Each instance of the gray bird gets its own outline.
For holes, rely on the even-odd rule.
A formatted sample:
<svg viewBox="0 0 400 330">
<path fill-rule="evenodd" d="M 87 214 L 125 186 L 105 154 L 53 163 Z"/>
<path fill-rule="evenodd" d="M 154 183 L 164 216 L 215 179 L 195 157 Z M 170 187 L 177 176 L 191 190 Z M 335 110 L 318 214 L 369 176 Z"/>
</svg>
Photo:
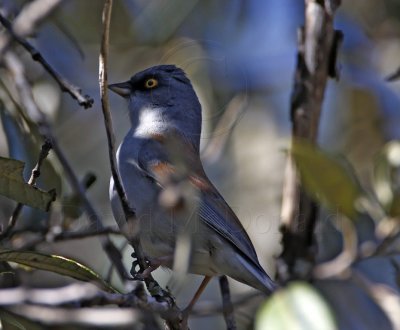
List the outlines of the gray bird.
<svg viewBox="0 0 400 330">
<path fill-rule="evenodd" d="M 145 255 L 150 263 L 147 274 L 160 266 L 172 268 L 174 260 L 174 253 L 178 234 L 187 222 L 175 215 L 160 203 L 160 195 L 164 190 L 168 177 L 177 173 L 179 165 L 169 152 L 168 142 L 171 138 L 182 155 L 185 166 L 188 171 L 187 178 L 197 197 L 197 220 L 189 224 L 194 227 L 191 233 L 191 256 L 188 271 L 205 276 L 197 297 L 207 284 L 211 277 L 224 274 L 270 295 L 277 286 L 266 273 L 260 264 L 255 250 L 249 237 L 237 217 L 205 174 L 199 155 L 199 150 L 202 120 L 201 106 L 190 81 L 182 70 L 173 65 L 159 65 L 135 74 L 129 81 L 110 85 L 110 89 L 125 98 L 128 102 L 131 127 L 117 151 L 117 160 L 123 186 L 131 207 L 135 210 L 139 225 L 138 234 Z M 122 229 L 126 227 L 121 205 L 111 179 L 110 188 L 110 196 L 114 216 Z"/>
</svg>

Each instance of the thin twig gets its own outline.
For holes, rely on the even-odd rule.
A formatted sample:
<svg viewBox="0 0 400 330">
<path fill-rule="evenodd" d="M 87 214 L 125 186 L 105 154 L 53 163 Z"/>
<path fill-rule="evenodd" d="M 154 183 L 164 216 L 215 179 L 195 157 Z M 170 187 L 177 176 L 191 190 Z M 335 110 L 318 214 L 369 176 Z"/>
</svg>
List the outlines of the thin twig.
<svg viewBox="0 0 400 330">
<path fill-rule="evenodd" d="M 115 149 L 115 139 L 108 99 L 108 88 L 107 75 L 108 59 L 109 37 L 113 0 L 105 0 L 102 15 L 103 29 L 100 54 L 99 57 L 99 79 L 101 102 L 107 136 L 110 165 L 115 188 L 121 202 L 127 224 L 131 224 L 136 222 L 134 210 L 130 206 L 125 193 L 118 170 Z M 170 310 L 169 316 L 165 318 L 171 328 L 176 329 L 180 328 L 180 311 L 175 304 L 175 300 L 168 291 L 163 290 L 150 274 L 145 280 L 146 285 L 152 295 L 157 296 L 159 300 L 167 303 Z M 147 263 L 140 245 L 140 240 L 135 236 L 129 235 L 130 241 L 135 251 L 137 261 L 142 271 L 148 267 Z"/>
<path fill-rule="evenodd" d="M 164 313 L 166 309 L 165 305 L 159 303 L 152 297 L 143 295 L 139 292 L 130 292 L 125 294 L 104 292 L 93 284 L 89 283 L 76 283 L 64 287 L 48 289 L 47 288 L 33 289 L 21 287 L 6 289 L 0 289 L 0 307 L 5 308 L 9 308 L 15 306 L 20 306 L 25 304 L 38 307 L 52 307 L 47 309 L 50 314 L 54 311 L 75 311 L 71 314 L 78 314 L 77 311 L 89 307 L 91 308 L 86 310 L 86 314 L 82 315 L 82 323 L 89 323 L 93 322 L 104 327 L 108 322 L 110 327 L 114 328 L 122 325 L 115 317 L 121 316 L 126 320 L 132 313 L 141 317 L 136 318 L 136 322 L 152 322 L 150 329 L 154 329 L 154 312 L 159 313 Z M 43 317 L 44 322 L 65 324 L 70 322 L 68 319 L 49 318 Z M 114 310 L 114 317 L 108 320 L 101 321 L 102 316 L 101 311 L 111 314 Z M 117 305 L 122 308 L 109 307 L 95 308 L 98 306 L 106 306 L 109 305 Z M 93 311 L 97 317 L 92 319 L 90 315 Z M 61 305 L 68 308 L 60 309 Z"/>
<path fill-rule="evenodd" d="M 391 249 L 395 250 L 398 245 L 400 245 L 400 231 L 398 228 L 394 228 L 393 232 L 387 235 L 382 241 L 376 248 L 373 254 L 375 256 L 382 256 L 391 253 Z"/>
<path fill-rule="evenodd" d="M 29 179 L 28 184 L 35 187 L 36 181 L 40 175 L 41 167 L 43 162 L 47 157 L 52 147 L 51 141 L 45 140 L 44 144 L 42 145 L 41 150 L 39 154 L 38 161 L 34 168 L 32 169 L 30 178 Z M 13 212 L 12 216 L 10 217 L 8 225 L 4 232 L 0 234 L 0 240 L 8 236 L 17 223 L 17 220 L 23 208 L 23 203 L 18 203 Z"/>
<path fill-rule="evenodd" d="M 6 314 L 10 313 L 14 317 L 23 317 L 42 325 L 45 328 L 61 328 L 66 325 L 71 325 L 71 328 L 105 328 L 133 328 L 143 322 L 143 312 L 138 309 L 124 309 L 112 307 L 107 307 L 96 308 L 92 307 L 82 308 L 66 308 L 41 306 L 26 304 L 15 306 L 3 307 L 1 312 Z"/>
<path fill-rule="evenodd" d="M 167 305 L 148 295 L 144 295 L 140 292 L 120 293 L 109 293 L 101 290 L 93 284 L 89 283 L 75 283 L 63 287 L 47 289 L 48 288 L 25 288 L 21 287 L 0 289 L 0 307 L 13 306 L 19 306 L 22 304 L 27 304 L 41 306 L 57 306 L 68 305 L 71 309 L 71 305 L 80 306 L 95 306 L 118 305 L 122 307 L 138 308 L 143 312 L 157 313 L 161 314 L 168 313 L 169 310 Z M 212 302 L 205 302 L 195 308 L 190 314 L 194 317 L 202 317 L 216 315 L 221 313 L 225 313 L 225 306 Z M 263 296 L 258 292 L 251 292 L 235 300 L 232 305 L 236 307 L 243 306 L 250 303 L 252 300 L 261 298 Z"/>
<path fill-rule="evenodd" d="M 43 139 L 51 141 L 54 152 L 63 167 L 67 179 L 74 190 L 79 196 L 82 202 L 92 228 L 99 230 L 104 228 L 101 218 L 87 197 L 85 189 L 79 181 L 68 160 L 59 146 L 57 140 L 53 134 L 50 126 L 45 115 L 37 106 L 33 98 L 31 89 L 25 77 L 24 68 L 22 64 L 12 51 L 8 51 L 4 58 L 4 62 L 14 79 L 18 94 L 21 102 L 28 116 L 38 127 L 39 132 Z M 101 237 L 99 238 L 103 248 L 111 262 L 115 264 L 121 279 L 125 280 L 128 276 L 117 249 L 108 237 Z"/>
<path fill-rule="evenodd" d="M 86 210 L 91 227 L 97 230 L 103 230 L 104 226 L 100 216 L 91 203 L 87 197 L 85 189 L 80 182 L 78 178 L 74 172 L 68 160 L 59 146 L 56 140 L 55 141 L 53 137 L 53 147 L 54 151 L 63 167 L 70 184 L 79 196 L 82 201 L 84 209 Z M 103 248 L 111 262 L 115 265 L 119 275 L 122 280 L 126 280 L 128 276 L 129 277 L 124 266 L 122 262 L 122 256 L 117 252 L 118 250 L 112 242 L 107 236 L 103 237 L 99 237 L 99 239 Z"/>
<path fill-rule="evenodd" d="M 108 149 L 111 171 L 115 187 L 121 202 L 127 222 L 128 221 L 134 220 L 135 215 L 134 211 L 130 206 L 125 193 L 118 170 L 118 168 L 115 151 L 115 138 L 111 114 L 108 101 L 108 81 L 107 76 L 108 56 L 109 34 L 112 6 L 112 0 L 106 0 L 104 4 L 102 21 L 103 19 L 103 30 L 100 55 L 99 58 L 99 80 L 101 101 L 108 144 Z"/>
<path fill-rule="evenodd" d="M 219 277 L 220 290 L 221 292 L 223 304 L 223 313 L 227 327 L 227 330 L 233 330 L 237 329 L 234 314 L 234 309 L 233 304 L 231 300 L 230 290 L 228 281 L 227 277 L 224 275 Z"/>
<path fill-rule="evenodd" d="M 0 306 L 6 306 L 17 305 L 25 303 L 36 304 L 41 305 L 56 306 L 73 303 L 77 303 L 77 305 L 81 305 L 83 301 L 89 301 L 100 295 L 107 295 L 106 292 L 99 290 L 99 288 L 93 284 L 89 283 L 75 283 L 59 288 L 24 288 L 26 287 L 6 288 L 0 289 L 1 294 L 0 297 Z M 113 303 L 116 303 L 115 297 L 111 295 Z"/>
<path fill-rule="evenodd" d="M 104 227 L 103 229 L 97 230 L 90 230 L 62 232 L 55 233 L 54 230 L 47 230 L 39 235 L 39 237 L 33 239 L 26 243 L 18 247 L 19 250 L 30 250 L 34 248 L 39 244 L 45 243 L 49 243 L 66 241 L 78 239 L 93 238 L 91 237 L 110 235 L 122 235 L 119 229 L 112 227 Z M 14 231 L 8 236 L 14 237 L 20 234 L 25 234 L 27 231 Z M 114 267 L 114 263 L 111 263 L 110 267 Z"/>
<path fill-rule="evenodd" d="M 111 293 L 101 290 L 92 283 L 75 283 L 63 287 L 55 288 L 42 288 L 38 289 L 21 287 L 0 289 L 0 306 L 6 306 L 17 305 L 26 303 L 45 306 L 58 306 L 74 304 L 76 307 L 81 306 L 94 306 L 117 305 L 127 307 L 135 307 L 142 306 L 143 310 L 150 309 L 148 306 L 156 307 L 153 309 L 161 311 L 165 310 L 165 306 L 161 305 L 157 307 L 157 303 L 153 298 L 149 297 L 149 301 L 143 300 L 141 295 L 133 292 L 127 293 Z"/>
<path fill-rule="evenodd" d="M 110 283 L 112 278 L 113 271 L 115 267 L 114 264 L 110 263 L 109 267 L 105 276 L 105 278 L 106 282 Z M 124 251 L 129 244 L 130 243 L 126 240 L 125 240 L 120 248 L 119 248 L 122 254 L 123 254 Z M 124 235 L 121 232 L 119 233 L 122 235 Z"/>
<path fill-rule="evenodd" d="M 400 68 L 399 68 L 397 69 L 396 70 L 396 71 L 388 75 L 385 79 L 386 80 L 389 82 L 393 82 L 399 79 L 400 77 Z"/>
<path fill-rule="evenodd" d="M 48 236 L 47 241 L 58 241 L 73 240 L 77 239 L 88 238 L 96 236 L 107 235 L 111 234 L 114 235 L 122 235 L 122 234 L 118 228 L 112 227 L 104 227 L 104 228 L 97 230 L 88 230 L 73 232 L 62 232 L 54 235 L 50 234 L 46 236 Z"/>
<path fill-rule="evenodd" d="M 343 248 L 340 254 L 331 260 L 321 263 L 315 266 L 313 270 L 313 278 L 323 279 L 338 276 L 345 273 L 349 271 L 351 265 L 355 260 L 357 256 L 357 240 L 356 229 L 354 228 L 354 224 L 351 219 L 344 218 L 342 222 L 342 226 Z"/>
<path fill-rule="evenodd" d="M 83 95 L 80 88 L 74 85 L 67 80 L 63 77 L 54 69 L 51 66 L 37 49 L 36 49 L 27 41 L 23 38 L 16 34 L 10 21 L 0 14 L 0 22 L 7 30 L 14 40 L 22 46 L 29 52 L 32 57 L 32 59 L 40 63 L 43 67 L 54 79 L 58 84 L 61 90 L 69 94 L 78 101 L 79 105 L 83 106 L 86 109 L 92 106 L 94 101 L 91 97 L 87 95 Z"/>
<path fill-rule="evenodd" d="M 384 283 L 377 282 L 366 276 L 366 274 L 359 270 L 353 268 L 351 272 L 351 280 L 360 288 L 379 306 L 389 319 L 391 323 L 391 329 L 400 329 L 400 301 L 399 297 L 398 290 L 383 282 Z M 394 262 L 393 267 L 398 263 L 391 260 L 389 261 Z M 397 275 L 399 270 L 397 266 L 396 271 Z"/>
<path fill-rule="evenodd" d="M 32 34 L 40 23 L 53 12 L 56 7 L 63 1 L 61 0 L 36 0 L 27 4 L 21 11 L 14 21 L 12 28 L 15 34 L 22 38 L 26 37 Z M 7 34 L 3 34 L 0 38 L 0 59 L 4 56 L 8 49 L 13 39 L 11 35 Z"/>
</svg>

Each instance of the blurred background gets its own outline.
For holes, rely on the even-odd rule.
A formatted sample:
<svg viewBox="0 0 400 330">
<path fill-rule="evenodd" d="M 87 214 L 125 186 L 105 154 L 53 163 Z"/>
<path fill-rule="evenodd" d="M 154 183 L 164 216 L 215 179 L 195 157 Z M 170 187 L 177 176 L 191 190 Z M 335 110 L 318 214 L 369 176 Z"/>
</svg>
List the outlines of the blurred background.
<svg viewBox="0 0 400 330">
<path fill-rule="evenodd" d="M 290 134 L 289 102 L 295 66 L 297 29 L 304 21 L 303 1 L 294 0 L 222 0 L 218 1 L 174 0 L 114 0 L 110 40 L 110 56 L 108 78 L 110 83 L 124 81 L 138 71 L 157 64 L 175 64 L 185 70 L 199 95 L 203 110 L 202 154 L 207 173 L 241 220 L 253 241 L 261 263 L 269 274 L 274 274 L 274 257 L 280 253 L 279 221 L 284 169 Z M 319 141 L 325 149 L 345 155 L 353 165 L 366 188 L 371 184 L 372 161 L 386 141 L 400 137 L 400 83 L 387 83 L 384 78 L 400 67 L 400 3 L 396 0 L 356 0 L 344 2 L 337 14 L 334 26 L 344 32 L 344 44 L 340 53 L 341 73 L 340 81 L 329 81 L 321 120 Z M 114 224 L 108 200 L 108 185 L 110 173 L 106 138 L 99 99 L 98 76 L 98 58 L 101 33 L 101 12 L 104 1 L 87 1 L 71 0 L 65 2 L 43 25 L 31 41 L 56 70 L 96 100 L 92 109 L 84 110 L 68 95 L 62 94 L 52 78 L 21 49 L 35 98 L 52 123 L 55 135 L 80 178 L 93 172 L 97 179 L 87 194 L 108 225 Z M 29 134 L 24 134 L 8 111 L 1 110 L 0 155 L 27 161 L 27 175 L 35 162 L 40 145 L 32 144 Z M 72 216 L 63 220 L 63 226 L 73 230 L 86 226 L 85 215 L 79 215 L 79 204 L 71 201 L 71 191 L 56 160 L 50 157 L 51 169 L 44 171 L 39 184 L 44 190 L 56 187 L 60 199 L 55 211 L 67 208 Z M 69 256 L 83 262 L 105 276 L 110 267 L 97 238 L 40 246 L 43 251 Z M 169 271 L 158 270 L 156 276 L 162 285 L 167 285 L 176 296 L 179 306 L 185 306 L 202 278 L 189 275 L 184 283 L 174 281 Z M 109 95 L 118 144 L 129 129 L 125 101 L 115 95 Z M 19 223 L 20 228 L 39 230 L 46 215 L 26 207 Z M 239 308 L 236 317 L 239 328 L 250 328 L 257 306 L 256 302 Z M 193 329 L 225 327 L 221 316 L 193 319 Z M 0 196 L 0 219 L 6 221 L 14 209 L 15 203 Z M 201 300 L 220 301 L 218 282 L 214 279 Z M 17 13 L 25 1 L 0 1 L 2 8 Z M 26 282 L 43 287 L 44 273 L 27 274 Z M 66 284 L 67 278 L 52 275 L 45 284 L 52 286 Z M 233 295 L 250 290 L 247 286 L 232 282 Z M 125 263 L 129 269 L 131 248 L 125 248 Z M 119 247 L 124 244 L 123 238 L 113 238 Z M 113 276 L 113 282 L 119 286 L 117 276 Z"/>
</svg>

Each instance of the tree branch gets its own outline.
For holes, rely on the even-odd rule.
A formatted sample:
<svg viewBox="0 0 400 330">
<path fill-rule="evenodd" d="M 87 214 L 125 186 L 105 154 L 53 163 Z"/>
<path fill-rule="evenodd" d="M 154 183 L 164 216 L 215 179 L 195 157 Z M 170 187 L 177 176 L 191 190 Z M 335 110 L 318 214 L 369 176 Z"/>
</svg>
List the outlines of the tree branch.
<svg viewBox="0 0 400 330">
<path fill-rule="evenodd" d="M 52 147 L 51 141 L 45 140 L 44 144 L 42 145 L 37 164 L 35 166 L 32 170 L 30 178 L 28 182 L 29 185 L 34 186 L 36 183 L 37 178 L 39 178 L 40 174 L 41 167 L 43 162 L 47 157 Z M 0 234 L 0 241 L 9 235 L 16 224 L 18 218 L 21 212 L 23 207 L 23 203 L 18 203 L 13 212 L 12 216 L 10 217 L 8 225 L 4 232 Z"/>
<path fill-rule="evenodd" d="M 39 132 L 43 139 L 51 141 L 53 149 L 63 168 L 67 179 L 72 187 L 82 200 L 83 206 L 88 216 L 88 219 L 92 227 L 100 230 L 104 228 L 101 218 L 90 202 L 86 195 L 85 188 L 81 185 L 70 164 L 59 145 L 57 140 L 53 134 L 50 126 L 45 115 L 37 106 L 35 102 L 29 85 L 25 78 L 23 65 L 15 55 L 9 50 L 4 57 L 4 61 L 6 66 L 12 75 L 14 79 L 20 100 L 29 117 L 38 127 Z M 128 275 L 122 263 L 120 255 L 116 252 L 118 250 L 107 236 L 99 238 L 103 248 L 111 262 L 115 264 L 122 281 L 126 279 Z"/>
<path fill-rule="evenodd" d="M 105 327 L 124 327 L 136 325 L 140 322 L 144 324 L 151 324 L 151 327 L 146 327 L 143 329 L 155 329 L 154 310 L 158 313 L 162 313 L 166 311 L 166 306 L 157 302 L 154 298 L 144 295 L 139 292 L 132 292 L 127 294 L 113 293 L 108 293 L 100 290 L 92 284 L 88 283 L 83 284 L 79 283 L 59 288 L 45 289 L 47 288 L 35 289 L 19 288 L 0 289 L 0 305 L 3 311 L 9 311 L 18 315 L 27 316 L 29 319 L 38 321 L 52 326 L 70 324 L 76 324 Z M 117 305 L 125 308 L 117 308 L 106 305 Z M 32 311 L 37 311 L 40 315 L 35 315 Z M 100 308 L 96 306 L 108 306 Z"/>
<path fill-rule="evenodd" d="M 99 58 L 99 79 L 101 102 L 107 136 L 110 165 L 115 187 L 121 202 L 127 224 L 135 224 L 137 220 L 135 218 L 135 212 L 130 206 L 125 193 L 118 170 L 115 149 L 115 139 L 108 99 L 108 88 L 107 75 L 108 59 L 109 35 L 113 0 L 104 0 L 103 15 L 102 13 L 103 29 L 101 47 Z M 146 285 L 151 294 L 159 300 L 168 304 L 170 312 L 166 319 L 169 326 L 174 329 L 180 328 L 181 313 L 175 303 L 175 299 L 167 291 L 163 290 L 150 274 L 145 280 Z M 140 242 L 136 235 L 133 236 L 129 233 L 127 233 L 130 241 L 133 246 L 138 263 L 142 271 L 148 267 L 147 263 L 140 245 Z"/>
<path fill-rule="evenodd" d="M 38 245 L 44 243 L 49 243 L 67 241 L 71 240 L 80 239 L 90 238 L 98 236 L 115 235 L 122 235 L 119 229 L 112 227 L 104 227 L 103 229 L 97 230 L 92 230 L 88 229 L 80 231 L 74 231 L 60 232 L 51 228 L 50 228 L 42 233 L 39 233 L 39 236 L 23 244 L 18 246 L 18 250 L 30 250 L 34 248 Z M 24 234 L 27 232 L 24 230 L 22 231 L 13 231 L 8 237 L 14 237 L 20 234 Z M 115 263 L 111 263 L 112 269 Z M 106 281 L 109 282 L 109 280 Z"/>
<path fill-rule="evenodd" d="M 0 307 L 17 307 L 26 304 L 40 306 L 48 306 L 55 307 L 67 306 L 70 310 L 72 305 L 80 308 L 90 306 L 94 307 L 98 306 L 117 305 L 121 307 L 131 307 L 125 312 L 132 312 L 132 308 L 136 308 L 142 313 L 156 313 L 162 315 L 168 315 L 170 310 L 167 304 L 158 301 L 154 298 L 139 291 L 134 291 L 126 294 L 120 293 L 109 293 L 101 290 L 93 284 L 89 283 L 76 283 L 58 288 L 26 288 L 20 287 L 0 289 Z M 191 313 L 192 316 L 197 317 L 216 315 L 227 312 L 226 307 L 216 303 L 209 302 L 196 307 Z M 232 306 L 244 306 L 254 299 L 263 297 L 259 292 L 252 292 L 244 295 L 232 303 Z M 110 309 L 118 312 L 119 309 Z M 53 309 L 48 308 L 49 312 Z"/>
<path fill-rule="evenodd" d="M 22 10 L 15 20 L 12 29 L 15 34 L 22 38 L 26 37 L 32 34 L 40 23 L 48 16 L 52 13 L 55 8 L 63 1 L 61 0 L 35 0 L 26 5 Z M 12 41 L 12 36 L 8 34 L 3 34 L 0 39 L 0 59 L 4 56 L 8 49 Z"/>
<path fill-rule="evenodd" d="M 221 292 L 223 304 L 223 313 L 227 327 L 227 330 L 235 330 L 237 329 L 234 315 L 234 307 L 231 298 L 229 285 L 227 277 L 224 275 L 219 277 L 220 290 Z"/>
<path fill-rule="evenodd" d="M 297 63 L 291 100 L 290 110 L 292 123 L 292 143 L 298 139 L 303 139 L 316 144 L 320 115 L 326 84 L 329 77 L 337 78 L 336 57 L 342 34 L 333 28 L 333 18 L 334 12 L 339 5 L 341 1 L 329 1 L 305 0 L 305 26 L 299 30 Z M 281 257 L 287 266 L 287 274 L 279 273 L 283 280 L 289 278 L 303 277 L 308 274 L 299 274 L 295 264 L 300 259 L 313 263 L 313 256 L 311 252 L 315 224 L 318 212 L 318 206 L 302 188 L 292 160 L 289 155 L 285 177 L 282 206 L 283 238 L 284 250 Z M 310 269 L 304 271 L 309 274 Z"/>
<path fill-rule="evenodd" d="M 51 66 L 45 59 L 40 52 L 36 49 L 27 41 L 15 32 L 12 24 L 5 17 L 0 14 L 0 22 L 8 31 L 10 36 L 23 47 L 29 52 L 33 60 L 39 62 L 43 67 L 54 79 L 58 84 L 61 90 L 69 94 L 78 101 L 79 105 L 83 106 L 86 109 L 92 106 L 94 101 L 91 97 L 87 95 L 83 95 L 80 88 L 72 84 L 66 79 L 63 77 L 54 69 Z"/>
</svg>

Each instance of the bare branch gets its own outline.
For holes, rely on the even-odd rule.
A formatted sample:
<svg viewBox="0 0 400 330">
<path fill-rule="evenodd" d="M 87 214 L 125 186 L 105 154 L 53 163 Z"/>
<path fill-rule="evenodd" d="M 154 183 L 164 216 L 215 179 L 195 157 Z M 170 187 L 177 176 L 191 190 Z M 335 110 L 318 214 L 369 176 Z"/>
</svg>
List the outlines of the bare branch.
<svg viewBox="0 0 400 330">
<path fill-rule="evenodd" d="M 53 11 L 63 0 L 35 0 L 26 5 L 22 10 L 15 20 L 12 29 L 16 35 L 22 38 L 26 37 L 30 35 L 34 32 L 36 28 L 46 17 L 50 15 Z M 0 58 L 2 58 L 8 49 L 12 41 L 12 36 L 8 35 L 2 35 L 0 39 Z"/>
<path fill-rule="evenodd" d="M 86 109 L 92 106 L 94 101 L 91 97 L 87 95 L 83 95 L 80 88 L 76 86 L 71 83 L 57 72 L 51 66 L 45 59 L 40 52 L 36 49 L 27 41 L 16 33 L 15 32 L 11 23 L 5 17 L 0 14 L 0 22 L 7 30 L 12 37 L 17 42 L 27 50 L 31 54 L 32 59 L 40 63 L 43 67 L 54 79 L 58 84 L 61 90 L 69 94 L 78 101 L 79 105 L 83 106 Z"/>
<path fill-rule="evenodd" d="M 340 5 L 341 4 L 341 0 L 325 0 L 325 7 L 329 15 L 334 15 L 334 13 Z"/>
<path fill-rule="evenodd" d="M 109 156 L 111 171 L 115 186 L 123 208 L 127 222 L 134 220 L 135 214 L 133 209 L 129 205 L 121 180 L 118 170 L 115 149 L 115 139 L 111 115 L 108 100 L 108 84 L 107 73 L 109 34 L 111 16 L 112 6 L 112 0 L 106 0 L 103 9 L 103 31 L 100 55 L 99 58 L 99 78 L 101 102 L 107 136 Z"/>
<path fill-rule="evenodd" d="M 357 236 L 356 231 L 353 223 L 347 218 L 342 221 L 343 249 L 341 253 L 337 256 L 331 260 L 321 263 L 315 266 L 313 270 L 313 274 L 315 278 L 322 279 L 336 276 L 344 273 L 349 271 L 351 265 L 357 257 Z"/>
<path fill-rule="evenodd" d="M 28 182 L 29 185 L 34 186 L 38 177 L 40 176 L 40 172 L 43 161 L 46 159 L 52 147 L 51 141 L 45 140 L 44 144 L 42 145 L 37 164 L 35 166 L 32 170 L 30 178 Z M 0 240 L 9 235 L 16 224 L 18 218 L 23 207 L 23 203 L 18 203 L 10 219 L 7 227 L 4 232 L 0 234 Z"/>
<path fill-rule="evenodd" d="M 105 0 L 102 14 L 103 28 L 101 47 L 99 58 L 99 77 L 100 93 L 105 126 L 107 135 L 109 156 L 111 171 L 115 187 L 122 205 L 127 224 L 133 224 L 136 222 L 134 210 L 130 206 L 125 193 L 118 170 L 115 149 L 115 138 L 112 123 L 112 119 L 109 107 L 108 98 L 108 86 L 107 75 L 108 59 L 109 35 L 113 0 Z M 170 312 L 166 319 L 170 328 L 177 329 L 180 327 L 180 312 L 175 303 L 175 299 L 167 291 L 163 290 L 150 274 L 144 280 L 149 291 L 161 300 L 168 304 Z M 147 263 L 140 245 L 140 241 L 137 237 L 133 237 L 129 234 L 131 243 L 135 251 L 137 261 L 142 271 L 148 267 Z"/>
<path fill-rule="evenodd" d="M 341 2 L 337 0 L 318 1 L 314 0 L 305 0 L 305 26 L 299 30 L 297 64 L 294 80 L 290 109 L 292 124 L 292 142 L 298 139 L 304 139 L 312 143 L 316 144 L 320 116 L 326 83 L 329 77 L 338 77 L 336 65 L 336 54 L 341 43 L 342 35 L 339 31 L 335 31 L 333 25 L 333 14 Z M 292 160 L 289 156 L 285 178 L 282 206 L 283 238 L 284 251 L 282 257 L 288 267 L 287 269 L 291 275 L 303 277 L 307 274 L 295 274 L 295 261 L 301 259 L 313 262 L 313 257 L 310 251 L 313 241 L 314 227 L 318 212 L 318 206 L 300 186 L 299 179 Z M 280 273 L 281 277 L 287 278 L 288 274 L 284 275 Z"/>
<path fill-rule="evenodd" d="M 0 304 L 1 308 L 14 306 L 17 308 L 22 305 L 27 304 L 41 306 L 51 306 L 53 307 L 67 305 L 71 310 L 71 304 L 81 308 L 83 306 L 96 306 L 117 305 L 121 307 L 128 307 L 129 312 L 132 312 L 132 308 L 136 308 L 144 314 L 148 312 L 162 315 L 170 315 L 170 310 L 167 304 L 163 302 L 159 302 L 154 298 L 141 292 L 136 291 L 125 294 L 104 292 L 92 283 L 75 283 L 63 287 L 47 289 L 48 288 L 25 288 L 21 287 L 0 289 Z M 201 317 L 220 314 L 226 312 L 226 306 L 210 302 L 204 302 L 201 306 L 197 306 L 190 314 L 195 317 Z M 258 292 L 253 292 L 244 295 L 232 303 L 233 306 L 242 306 L 257 298 L 261 298 L 262 294 Z M 121 309 L 110 309 L 116 311 Z M 48 309 L 49 312 L 54 309 Z"/>
<path fill-rule="evenodd" d="M 5 65 L 13 76 L 21 102 L 30 119 L 37 124 L 40 133 L 44 140 L 51 141 L 53 149 L 63 168 L 69 183 L 79 196 L 82 202 L 92 228 L 99 230 L 104 228 L 101 218 L 87 197 L 85 189 L 80 183 L 69 162 L 59 145 L 57 140 L 53 134 L 50 126 L 45 115 L 37 106 L 35 102 L 29 85 L 25 78 L 23 65 L 15 55 L 9 50 L 4 57 Z M 121 259 L 115 251 L 119 251 L 108 237 L 100 237 L 101 244 L 111 262 L 115 264 L 122 281 L 126 279 L 128 275 L 122 263 Z"/>
<path fill-rule="evenodd" d="M 27 242 L 25 242 L 17 247 L 20 250 L 30 250 L 40 244 L 45 243 L 49 243 L 66 241 L 70 240 L 90 238 L 98 236 L 115 235 L 122 235 L 119 229 L 112 227 L 105 227 L 99 230 L 90 230 L 74 231 L 60 232 L 57 226 L 56 228 L 51 228 L 42 233 L 38 234 L 40 235 Z M 24 234 L 27 232 L 24 230 L 22 231 L 13 231 L 8 237 L 14 237 L 20 234 Z M 114 264 L 111 263 L 110 267 L 114 268 Z"/>
<path fill-rule="evenodd" d="M 227 330 L 233 330 L 237 329 L 235 320 L 234 315 L 234 309 L 233 304 L 231 300 L 229 285 L 227 277 L 224 275 L 219 277 L 220 290 L 221 290 L 223 305 L 223 313 L 227 327 Z"/>
<path fill-rule="evenodd" d="M 6 306 L 17 305 L 25 303 L 54 306 L 61 305 L 84 300 L 92 300 L 101 291 L 94 284 L 86 283 L 80 283 L 78 284 L 73 284 L 59 288 L 53 288 L 49 289 L 47 288 L 33 289 L 21 287 L 13 288 L 0 289 L 1 294 L 0 297 L 0 306 Z"/>
<path fill-rule="evenodd" d="M 380 244 L 378 244 L 373 254 L 373 255 L 378 256 L 382 256 L 390 254 L 394 250 L 400 245 L 400 230 L 396 227 L 397 228 L 393 228 L 392 232 L 385 237 Z"/>
<path fill-rule="evenodd" d="M 96 230 L 88 230 L 73 232 L 62 232 L 55 234 L 53 234 L 49 233 L 46 238 L 46 240 L 50 242 L 55 241 L 61 241 L 78 239 L 94 237 L 94 236 L 109 235 L 109 234 L 116 235 L 122 235 L 122 234 L 118 228 L 112 227 L 103 227 L 102 229 Z"/>
<path fill-rule="evenodd" d="M 124 309 L 108 307 L 95 308 L 93 307 L 74 309 L 68 308 L 58 308 L 25 304 L 19 304 L 21 305 L 7 307 L 3 308 L 3 312 L 6 311 L 16 315 L 24 317 L 44 325 L 55 327 L 69 325 L 74 328 L 78 326 L 89 326 L 92 328 L 121 328 L 132 327 L 142 321 L 142 311 L 137 309 Z"/>
<path fill-rule="evenodd" d="M 7 306 L 18 305 L 27 303 L 32 304 L 48 306 L 58 306 L 74 304 L 77 306 L 93 306 L 116 305 L 127 307 L 141 307 L 145 310 L 160 311 L 158 312 L 166 311 L 165 305 L 159 304 L 151 296 L 143 296 L 139 293 L 132 292 L 127 294 L 115 293 L 111 293 L 103 291 L 93 284 L 89 283 L 74 283 L 64 287 L 47 289 L 45 288 L 36 289 L 19 287 L 13 288 L 0 289 L 0 306 Z M 142 300 L 148 298 L 148 301 Z"/>
<path fill-rule="evenodd" d="M 400 68 L 396 69 L 396 71 L 390 74 L 385 78 L 388 82 L 392 82 L 398 80 L 400 77 Z"/>
</svg>

